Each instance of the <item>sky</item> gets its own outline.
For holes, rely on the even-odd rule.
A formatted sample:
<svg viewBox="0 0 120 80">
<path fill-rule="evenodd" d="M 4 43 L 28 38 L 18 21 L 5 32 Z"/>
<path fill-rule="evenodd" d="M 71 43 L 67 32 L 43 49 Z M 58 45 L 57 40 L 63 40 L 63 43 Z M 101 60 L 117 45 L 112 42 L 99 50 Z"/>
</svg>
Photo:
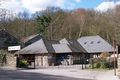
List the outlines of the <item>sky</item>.
<svg viewBox="0 0 120 80">
<path fill-rule="evenodd" d="M 1 2 L 0 8 L 4 8 L 14 12 L 15 13 L 17 13 L 25 11 L 31 13 L 35 13 L 37 11 L 43 10 L 47 8 L 45 7 L 52 6 L 59 7 L 63 9 L 67 9 L 70 10 L 80 8 L 90 9 L 94 9 L 100 11 L 105 11 L 109 9 L 110 8 L 112 9 L 113 8 L 117 5 L 120 4 L 120 0 L 9 0 L 5 1 L 3 0 L 3 2 Z"/>
</svg>

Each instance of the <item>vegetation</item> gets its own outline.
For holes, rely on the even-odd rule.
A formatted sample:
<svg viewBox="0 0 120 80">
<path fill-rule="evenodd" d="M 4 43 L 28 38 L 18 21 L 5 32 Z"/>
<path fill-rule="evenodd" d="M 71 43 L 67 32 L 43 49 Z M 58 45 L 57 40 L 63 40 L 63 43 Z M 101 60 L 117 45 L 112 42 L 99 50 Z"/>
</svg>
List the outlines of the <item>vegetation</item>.
<svg viewBox="0 0 120 80">
<path fill-rule="evenodd" d="M 41 15 L 36 18 L 38 19 L 36 19 L 38 24 L 37 25 L 37 29 L 38 33 L 43 34 L 44 34 L 45 30 L 49 25 L 51 21 L 51 19 L 50 15 L 45 14 L 47 15 L 42 15 L 41 17 Z"/>
<path fill-rule="evenodd" d="M 6 58 L 6 52 L 4 50 L 0 50 L 0 63 L 2 66 L 5 62 Z"/>
<path fill-rule="evenodd" d="M 25 68 L 29 67 L 28 66 L 28 62 L 25 60 L 20 60 L 20 64 L 19 62 L 20 67 Z"/>
<path fill-rule="evenodd" d="M 106 12 L 99 12 L 94 10 L 84 9 L 78 9 L 70 11 L 68 10 L 63 10 L 59 8 L 55 7 L 49 7 L 45 10 L 37 12 L 30 17 L 28 13 L 26 12 L 21 13 L 16 17 L 12 12 L 11 14 L 8 10 L 2 9 L 1 8 L 0 19 L 0 29 L 6 29 L 7 31 L 15 36 L 20 39 L 27 36 L 34 34 L 41 34 L 47 39 L 58 39 L 65 38 L 72 39 L 76 39 L 82 36 L 97 35 L 99 35 L 104 38 L 110 42 L 112 42 L 114 38 L 115 40 L 116 38 L 117 43 L 120 44 L 120 23 L 120 7 L 118 4 L 115 9 L 109 10 Z M 9 13 L 9 18 L 8 16 Z"/>
<path fill-rule="evenodd" d="M 100 54 L 100 57 L 91 59 L 90 66 L 92 68 L 100 68 L 101 69 L 110 68 L 110 63 L 107 59 L 108 56 L 109 58 L 109 53 L 108 52 L 104 52 Z"/>
</svg>

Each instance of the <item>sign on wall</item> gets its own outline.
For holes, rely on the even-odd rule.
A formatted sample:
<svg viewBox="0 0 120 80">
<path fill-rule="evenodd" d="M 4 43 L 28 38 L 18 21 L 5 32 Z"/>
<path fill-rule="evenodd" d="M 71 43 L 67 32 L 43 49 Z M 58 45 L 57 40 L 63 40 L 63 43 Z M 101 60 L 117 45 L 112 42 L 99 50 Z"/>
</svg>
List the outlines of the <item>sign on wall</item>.
<svg viewBox="0 0 120 80">
<path fill-rule="evenodd" d="M 16 51 L 21 49 L 21 46 L 9 46 L 8 49 L 8 51 Z"/>
</svg>

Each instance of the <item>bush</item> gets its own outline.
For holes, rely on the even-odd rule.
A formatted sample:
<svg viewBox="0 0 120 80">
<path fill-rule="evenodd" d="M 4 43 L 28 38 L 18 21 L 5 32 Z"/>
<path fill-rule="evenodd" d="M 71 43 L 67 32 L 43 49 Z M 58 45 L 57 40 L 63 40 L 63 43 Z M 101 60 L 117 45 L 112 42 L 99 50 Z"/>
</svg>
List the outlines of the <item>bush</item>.
<svg viewBox="0 0 120 80">
<path fill-rule="evenodd" d="M 101 66 L 100 62 L 94 64 L 94 68 L 100 68 Z"/>
<path fill-rule="evenodd" d="M 100 68 L 104 69 L 105 68 L 109 68 L 109 63 L 105 60 L 104 60 L 100 62 Z"/>
<path fill-rule="evenodd" d="M 25 68 L 27 68 L 29 63 L 28 64 L 27 60 L 20 60 L 20 64 L 19 62 L 20 66 L 20 67 Z"/>
<path fill-rule="evenodd" d="M 110 63 L 105 60 L 103 60 L 97 59 L 99 60 L 95 59 L 92 59 L 91 61 L 90 68 L 100 68 L 104 69 L 105 68 L 109 68 L 110 65 L 108 64 Z"/>
</svg>

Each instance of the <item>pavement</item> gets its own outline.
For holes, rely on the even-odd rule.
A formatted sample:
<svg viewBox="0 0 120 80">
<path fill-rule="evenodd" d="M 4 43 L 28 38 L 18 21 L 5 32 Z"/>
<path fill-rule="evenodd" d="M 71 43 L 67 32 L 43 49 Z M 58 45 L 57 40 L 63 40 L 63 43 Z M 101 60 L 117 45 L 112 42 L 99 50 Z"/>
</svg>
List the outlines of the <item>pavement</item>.
<svg viewBox="0 0 120 80">
<path fill-rule="evenodd" d="M 29 73 L 32 73 L 42 75 L 51 75 L 53 77 L 59 76 L 59 78 L 59 79 L 52 79 L 55 80 L 69 80 L 67 79 L 72 80 L 78 80 L 76 79 L 83 80 L 120 80 L 117 76 L 114 76 L 114 71 L 112 70 L 108 70 L 104 71 L 103 69 L 103 71 L 97 70 L 92 70 L 88 69 L 80 70 L 82 69 L 77 67 L 75 68 L 76 67 L 72 68 L 58 68 L 60 67 L 56 68 L 58 67 L 53 68 L 49 68 L 35 69 L 19 69 L 7 67 L 2 68 L 0 69 L 9 70 L 21 72 L 28 74 L 32 75 L 30 76 L 36 76 L 32 74 Z M 60 79 L 62 77 L 66 78 L 64 79 Z M 24 80 L 28 80 L 26 79 L 21 79 Z M 0 79 L 1 80 L 1 77 Z"/>
<path fill-rule="evenodd" d="M 114 74 L 114 70 L 109 70 L 105 72 L 101 72 L 101 73 L 97 75 L 96 80 L 120 80 L 117 75 L 116 77 Z"/>
</svg>

